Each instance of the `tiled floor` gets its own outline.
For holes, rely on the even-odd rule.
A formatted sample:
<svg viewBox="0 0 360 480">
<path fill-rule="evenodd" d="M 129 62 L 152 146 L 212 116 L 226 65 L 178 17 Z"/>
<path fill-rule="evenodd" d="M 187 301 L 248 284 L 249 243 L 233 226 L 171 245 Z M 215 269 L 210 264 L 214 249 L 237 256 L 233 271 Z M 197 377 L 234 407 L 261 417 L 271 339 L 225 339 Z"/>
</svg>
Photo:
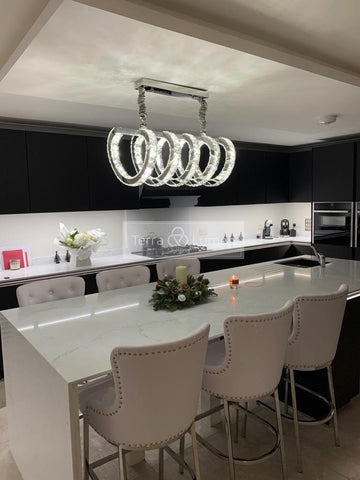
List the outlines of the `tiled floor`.
<svg viewBox="0 0 360 480">
<path fill-rule="evenodd" d="M 297 474 L 296 467 L 294 440 L 291 422 L 284 421 L 285 438 L 289 480 L 360 480 L 360 395 L 339 411 L 339 420 L 341 447 L 334 447 L 332 430 L 325 426 L 301 429 L 304 467 L 304 474 Z M 8 447 L 7 436 L 7 421 L 6 408 L 0 409 L 0 480 L 22 480 L 15 465 Z M 236 466 L 237 478 L 249 480 L 264 480 L 281 479 L 279 456 L 277 454 L 265 463 L 252 466 Z M 202 479 L 209 480 L 220 480 L 228 478 L 227 464 L 215 457 L 209 452 L 199 445 Z M 242 453 L 246 455 L 248 451 L 260 453 L 259 446 L 268 445 L 271 440 L 270 434 L 254 422 L 248 422 L 248 438 L 239 442 Z M 128 480 L 157 480 L 157 452 L 146 452 L 147 461 L 128 468 Z M 91 438 L 91 450 L 96 458 L 113 451 L 113 448 L 93 434 Z M 200 427 L 203 433 L 219 446 L 225 445 L 223 438 L 223 424 L 215 428 L 204 426 Z M 165 479 L 176 480 L 190 478 L 186 475 L 180 475 L 177 470 L 177 466 L 174 461 L 166 456 L 165 461 Z M 99 476 L 103 480 L 117 479 L 117 462 L 114 461 L 96 470 Z M 192 464 L 191 448 L 186 449 L 186 459 Z"/>
</svg>

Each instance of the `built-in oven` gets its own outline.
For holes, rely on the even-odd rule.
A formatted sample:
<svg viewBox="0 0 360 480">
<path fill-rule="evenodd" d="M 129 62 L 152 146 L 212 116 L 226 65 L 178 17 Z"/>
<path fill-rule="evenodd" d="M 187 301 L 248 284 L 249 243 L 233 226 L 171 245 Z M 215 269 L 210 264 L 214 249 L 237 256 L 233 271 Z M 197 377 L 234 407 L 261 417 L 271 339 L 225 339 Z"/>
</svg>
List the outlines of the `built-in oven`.
<svg viewBox="0 0 360 480">
<path fill-rule="evenodd" d="M 353 247 L 353 202 L 317 202 L 313 204 L 313 218 L 312 243 L 332 246 Z"/>
</svg>

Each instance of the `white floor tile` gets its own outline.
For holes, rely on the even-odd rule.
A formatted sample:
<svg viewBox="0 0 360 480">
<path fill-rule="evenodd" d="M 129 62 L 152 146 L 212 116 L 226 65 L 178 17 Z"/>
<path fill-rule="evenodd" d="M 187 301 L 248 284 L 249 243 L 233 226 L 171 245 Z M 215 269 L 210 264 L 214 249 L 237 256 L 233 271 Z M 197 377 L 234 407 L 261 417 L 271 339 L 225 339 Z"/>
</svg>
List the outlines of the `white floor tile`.
<svg viewBox="0 0 360 480">
<path fill-rule="evenodd" d="M 332 429 L 326 426 L 301 428 L 304 472 L 300 475 L 296 471 L 296 455 L 292 424 L 287 421 L 283 421 L 285 434 L 288 474 L 288 480 L 360 480 L 360 395 L 339 411 L 339 420 L 341 447 L 334 447 Z M 0 480 L 22 480 L 10 453 L 7 440 L 7 429 L 6 408 L 1 408 L 0 413 Z M 256 480 L 264 480 L 281 479 L 281 472 L 279 454 L 261 464 L 250 466 L 236 466 L 237 479 Z M 228 470 L 227 463 L 217 458 L 199 444 L 202 480 L 220 480 L 228 478 Z M 254 422 L 249 422 L 247 439 L 240 439 L 239 447 L 243 456 L 249 453 L 260 452 L 271 440 L 270 435 Z M 146 452 L 146 462 L 142 462 L 134 467 L 128 467 L 128 480 L 156 480 L 158 471 L 157 458 L 157 451 Z M 199 430 L 217 445 L 225 448 L 224 431 L 223 424 L 216 427 L 201 426 Z M 94 459 L 102 456 L 113 451 L 112 447 L 94 433 L 91 433 L 91 451 Z M 185 480 L 188 476 L 179 474 L 177 464 L 166 455 L 165 460 L 165 480 Z M 117 480 L 117 462 L 116 460 L 96 470 L 101 480 Z M 188 440 L 185 460 L 193 466 L 192 451 Z"/>
</svg>

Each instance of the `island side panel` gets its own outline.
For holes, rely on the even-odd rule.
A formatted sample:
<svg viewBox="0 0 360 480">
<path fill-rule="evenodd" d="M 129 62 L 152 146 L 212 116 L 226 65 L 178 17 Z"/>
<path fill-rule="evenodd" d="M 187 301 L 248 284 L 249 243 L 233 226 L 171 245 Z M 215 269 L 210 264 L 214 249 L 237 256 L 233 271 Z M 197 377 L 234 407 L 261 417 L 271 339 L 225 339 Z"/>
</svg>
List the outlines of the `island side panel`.
<svg viewBox="0 0 360 480">
<path fill-rule="evenodd" d="M 76 396 L 69 390 L 69 386 L 42 357 L 3 316 L 1 320 L 2 343 L 4 358 L 6 398 L 7 406 L 9 443 L 12 454 L 24 480 L 57 480 L 72 479 L 77 480 L 81 478 L 81 461 L 79 453 L 80 445 L 78 425 L 74 427 L 74 415 L 77 405 L 70 405 L 70 396 L 73 401 Z"/>
</svg>

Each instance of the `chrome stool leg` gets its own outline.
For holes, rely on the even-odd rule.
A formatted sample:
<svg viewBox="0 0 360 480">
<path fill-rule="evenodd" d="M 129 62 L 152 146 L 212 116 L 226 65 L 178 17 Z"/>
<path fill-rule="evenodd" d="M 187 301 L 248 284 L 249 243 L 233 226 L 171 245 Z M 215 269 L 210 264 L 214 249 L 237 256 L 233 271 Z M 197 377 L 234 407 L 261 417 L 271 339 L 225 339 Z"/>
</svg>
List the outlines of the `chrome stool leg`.
<svg viewBox="0 0 360 480">
<path fill-rule="evenodd" d="M 179 445 L 179 454 L 183 461 L 184 459 L 185 441 L 185 435 L 184 435 L 180 438 Z M 184 469 L 183 465 L 179 464 L 179 473 L 182 474 L 184 473 Z"/>
<path fill-rule="evenodd" d="M 330 364 L 327 368 L 328 382 L 331 401 L 334 409 L 333 418 L 332 420 L 333 424 L 334 435 L 335 443 L 336 446 L 340 446 L 338 427 L 337 414 L 336 407 L 336 403 L 334 389 L 333 381 L 332 368 Z"/>
<path fill-rule="evenodd" d="M 197 440 L 195 428 L 195 423 L 193 423 L 190 430 L 192 439 L 193 454 L 194 460 L 194 464 L 195 470 L 196 480 L 201 480 L 200 473 L 200 467 L 198 453 L 197 444 Z"/>
<path fill-rule="evenodd" d="M 120 480 L 127 480 L 126 469 L 125 457 L 123 449 L 119 446 L 118 449 L 118 456 L 119 470 L 119 474 Z"/>
<path fill-rule="evenodd" d="M 298 414 L 296 396 L 295 383 L 294 374 L 294 370 L 290 367 L 290 381 L 292 401 L 293 411 L 293 416 L 295 435 L 296 440 L 297 456 L 297 470 L 300 474 L 303 471 L 302 466 L 301 450 L 300 441 L 299 429 Z"/>
<path fill-rule="evenodd" d="M 244 411 L 242 419 L 242 424 L 241 435 L 244 439 L 246 437 L 247 423 L 247 413 L 245 412 Z M 246 410 L 248 410 L 248 403 L 246 400 L 245 405 Z"/>
<path fill-rule="evenodd" d="M 229 405 L 228 401 L 224 399 L 224 409 L 225 421 L 227 437 L 228 451 L 229 468 L 230 472 L 230 480 L 235 480 L 235 468 L 233 454 L 232 438 L 231 433 L 231 427 L 230 418 Z"/>
<path fill-rule="evenodd" d="M 83 479 L 85 480 L 89 480 L 89 424 L 85 418 L 84 416 L 83 421 L 83 440 L 84 456 L 84 460 L 83 458 L 84 463 L 83 468 L 84 468 L 83 475 Z"/>
<path fill-rule="evenodd" d="M 240 409 L 236 408 L 236 413 L 235 426 L 234 443 L 238 443 L 239 435 L 239 410 Z"/>
<path fill-rule="evenodd" d="M 164 450 L 163 448 L 159 448 L 158 452 L 159 454 L 159 474 L 158 476 L 159 480 L 163 480 L 164 476 Z"/>
<path fill-rule="evenodd" d="M 289 387 L 289 368 L 286 368 L 285 377 L 285 387 L 284 398 L 285 410 L 285 414 L 288 415 L 289 411 L 288 401 L 288 397 L 289 391 L 288 393 Z"/>
<path fill-rule="evenodd" d="M 275 405 L 277 421 L 277 425 L 279 434 L 280 450 L 281 457 L 282 475 L 283 480 L 287 480 L 286 463 L 286 458 L 285 454 L 284 441 L 282 425 L 281 413 L 281 409 L 279 400 L 278 389 L 274 390 Z"/>
</svg>

